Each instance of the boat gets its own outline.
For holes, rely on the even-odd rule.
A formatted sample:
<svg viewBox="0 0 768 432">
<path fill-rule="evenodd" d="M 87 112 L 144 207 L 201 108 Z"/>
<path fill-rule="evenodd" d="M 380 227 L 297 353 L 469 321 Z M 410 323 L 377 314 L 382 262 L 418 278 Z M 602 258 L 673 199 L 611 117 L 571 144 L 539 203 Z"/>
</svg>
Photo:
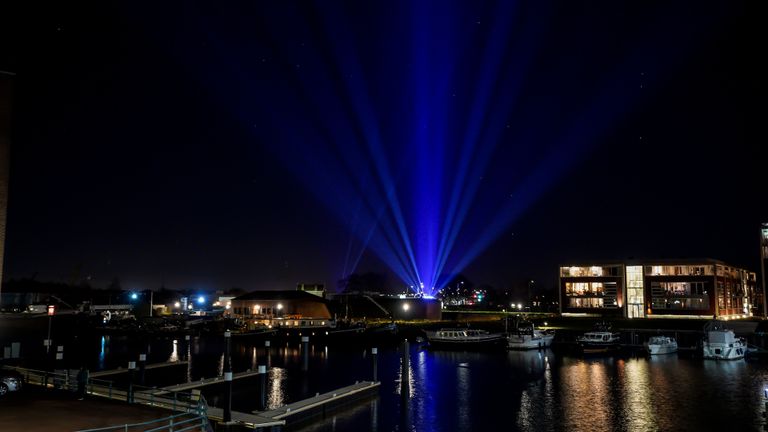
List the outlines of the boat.
<svg viewBox="0 0 768 432">
<path fill-rule="evenodd" d="M 484 349 L 504 346 L 506 339 L 505 335 L 500 333 L 490 333 L 484 330 L 463 328 L 446 328 L 436 331 L 425 331 L 430 348 L 457 349 L 465 349 L 469 350 L 476 349 Z"/>
<path fill-rule="evenodd" d="M 645 344 L 646 349 L 650 355 L 654 355 L 676 353 L 678 350 L 678 346 L 677 342 L 674 338 L 667 336 L 653 336 Z"/>
<path fill-rule="evenodd" d="M 546 348 L 552 345 L 554 337 L 554 332 L 535 328 L 534 324 L 529 322 L 517 324 L 516 328 L 507 334 L 507 347 L 510 349 L 535 349 Z"/>
<path fill-rule="evenodd" d="M 718 320 L 714 320 L 707 323 L 704 328 L 705 336 L 702 345 L 702 353 L 704 359 L 728 360 L 734 360 L 743 359 L 747 351 L 747 344 L 743 338 L 737 338 L 732 330 L 726 328 L 723 322 Z"/>
<path fill-rule="evenodd" d="M 581 336 L 577 338 L 577 342 L 585 354 L 594 353 L 602 353 L 616 350 L 619 348 L 620 336 L 618 332 L 611 331 L 611 326 L 606 323 L 598 323 L 593 330 L 585 333 Z"/>
</svg>

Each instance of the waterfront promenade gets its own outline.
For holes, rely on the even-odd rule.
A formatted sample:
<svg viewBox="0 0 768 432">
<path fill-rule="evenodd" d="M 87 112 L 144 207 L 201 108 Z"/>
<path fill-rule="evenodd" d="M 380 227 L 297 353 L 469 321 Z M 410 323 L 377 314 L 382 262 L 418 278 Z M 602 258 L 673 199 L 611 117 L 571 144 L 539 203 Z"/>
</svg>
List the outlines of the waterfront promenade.
<svg viewBox="0 0 768 432">
<path fill-rule="evenodd" d="M 97 428 L 133 423 L 138 423 L 168 416 L 168 410 L 136 404 L 130 404 L 98 397 L 89 397 L 81 401 L 71 392 L 48 390 L 33 386 L 27 386 L 24 391 L 8 395 L 0 401 L 0 431 L 48 432 L 53 431 L 73 431 Z"/>
</svg>

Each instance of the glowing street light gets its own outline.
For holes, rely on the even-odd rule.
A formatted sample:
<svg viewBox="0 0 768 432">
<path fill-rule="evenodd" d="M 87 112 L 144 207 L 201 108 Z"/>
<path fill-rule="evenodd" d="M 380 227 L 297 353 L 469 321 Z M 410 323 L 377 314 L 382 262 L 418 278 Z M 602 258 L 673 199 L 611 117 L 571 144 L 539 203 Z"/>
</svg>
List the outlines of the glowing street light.
<svg viewBox="0 0 768 432">
<path fill-rule="evenodd" d="M 404 311 L 408 311 L 409 309 L 409 305 L 408 303 L 404 303 L 403 305 L 403 309 Z"/>
<path fill-rule="evenodd" d="M 201 305 L 205 303 L 205 297 L 201 295 L 197 298 L 198 305 L 199 304 Z"/>
<path fill-rule="evenodd" d="M 280 302 L 277 306 L 278 311 L 279 310 L 282 310 L 283 308 L 282 302 L 281 304 Z"/>
<path fill-rule="evenodd" d="M 177 301 L 177 302 L 174 303 L 174 307 L 177 308 L 179 308 L 181 305 L 181 303 Z"/>
<path fill-rule="evenodd" d="M 138 299 L 138 294 L 134 292 L 133 291 L 130 296 L 132 300 L 134 300 Z"/>
</svg>

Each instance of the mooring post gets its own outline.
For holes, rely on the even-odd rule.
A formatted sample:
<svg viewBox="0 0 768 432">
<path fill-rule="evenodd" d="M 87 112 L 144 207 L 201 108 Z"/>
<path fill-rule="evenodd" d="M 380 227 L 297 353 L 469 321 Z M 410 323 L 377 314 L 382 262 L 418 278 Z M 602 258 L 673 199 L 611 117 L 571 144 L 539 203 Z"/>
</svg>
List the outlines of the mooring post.
<svg viewBox="0 0 768 432">
<path fill-rule="evenodd" d="M 228 423 L 232 421 L 231 412 L 232 388 L 232 377 L 231 356 L 230 352 L 231 350 L 231 332 L 226 330 L 224 334 L 225 340 L 224 365 L 224 376 L 226 385 L 224 397 L 224 412 L 223 419 L 224 423 Z"/>
<path fill-rule="evenodd" d="M 371 351 L 372 355 L 373 373 L 373 382 L 377 382 L 377 356 L 378 352 L 377 351 L 377 347 L 373 347 Z"/>
<path fill-rule="evenodd" d="M 133 389 L 134 377 L 136 366 L 136 361 L 129 361 L 128 366 L 129 372 L 129 376 L 128 389 L 126 395 L 126 403 L 133 403 Z"/>
<path fill-rule="evenodd" d="M 65 387 L 67 383 L 68 373 L 64 361 L 64 345 L 58 345 L 56 350 L 55 357 L 54 373 L 58 371 L 65 374 L 64 378 L 58 378 L 59 383 L 58 386 L 54 385 L 54 387 L 58 388 Z M 54 383 L 58 380 L 54 379 Z"/>
<path fill-rule="evenodd" d="M 191 353 L 191 338 L 189 334 L 185 335 L 185 341 L 186 347 L 185 351 L 187 355 L 186 354 L 187 359 L 185 360 L 190 361 Z"/>
<path fill-rule="evenodd" d="M 302 349 L 302 371 L 307 371 L 308 369 L 308 364 L 309 348 L 308 350 L 309 337 L 307 336 L 303 336 L 301 337 Z"/>
<path fill-rule="evenodd" d="M 139 367 L 139 378 L 138 380 L 139 384 L 143 386 L 145 383 L 145 377 L 146 357 L 147 357 L 146 353 L 140 353 L 139 356 L 138 369 Z"/>
<path fill-rule="evenodd" d="M 409 399 L 410 393 L 409 383 L 410 379 L 409 374 L 410 373 L 409 356 L 409 343 L 407 339 L 405 339 L 402 344 L 401 348 L 402 352 L 402 358 L 401 365 L 402 363 L 401 378 L 401 397 L 405 400 Z"/>
<path fill-rule="evenodd" d="M 271 344 L 269 340 L 266 340 L 265 343 L 265 348 L 267 360 L 267 367 L 271 367 Z"/>
<path fill-rule="evenodd" d="M 261 412 L 266 409 L 266 388 L 267 390 L 266 381 L 267 377 L 266 370 L 266 365 L 258 365 L 259 387 L 259 404 L 258 408 Z"/>
</svg>

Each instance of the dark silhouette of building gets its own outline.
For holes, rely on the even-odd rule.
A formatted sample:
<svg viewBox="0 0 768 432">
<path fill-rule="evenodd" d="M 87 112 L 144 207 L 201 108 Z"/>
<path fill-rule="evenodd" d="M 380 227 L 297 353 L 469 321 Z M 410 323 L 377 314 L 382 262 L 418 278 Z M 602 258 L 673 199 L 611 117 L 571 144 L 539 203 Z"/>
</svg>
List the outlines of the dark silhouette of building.
<svg viewBox="0 0 768 432">
<path fill-rule="evenodd" d="M 766 294 L 766 269 L 768 266 L 768 222 L 762 223 L 761 230 L 761 265 L 762 287 L 762 292 Z M 764 305 L 763 303 L 764 310 L 768 315 L 768 300 L 765 300 L 767 296 L 763 296 Z"/>
<path fill-rule="evenodd" d="M 14 74 L 12 73 L 0 70 L 0 307 L 2 307 L 2 290 L 5 238 L 8 195 L 9 163 L 10 135 L 11 111 L 11 104 L 12 90 Z"/>
</svg>

